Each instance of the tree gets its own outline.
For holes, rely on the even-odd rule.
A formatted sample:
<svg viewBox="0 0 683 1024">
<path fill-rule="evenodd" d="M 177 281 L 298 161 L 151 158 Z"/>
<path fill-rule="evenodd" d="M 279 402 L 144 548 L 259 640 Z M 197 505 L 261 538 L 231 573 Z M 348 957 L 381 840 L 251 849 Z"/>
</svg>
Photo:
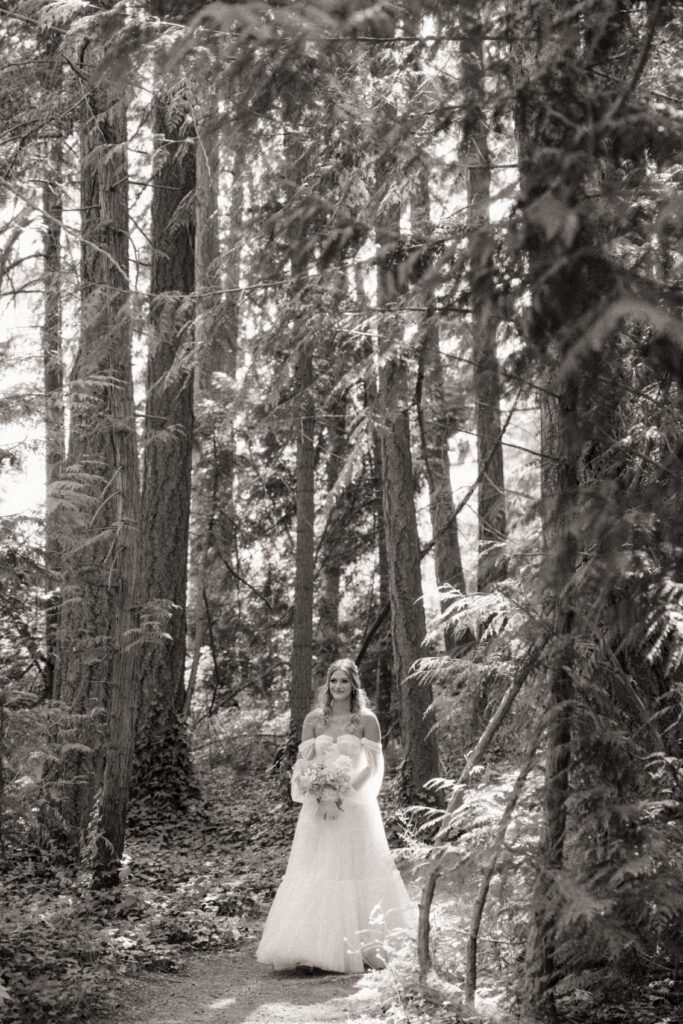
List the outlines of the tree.
<svg viewBox="0 0 683 1024">
<path fill-rule="evenodd" d="M 200 105 L 197 123 L 196 314 L 195 331 L 196 362 L 195 389 L 195 457 L 193 471 L 191 547 L 198 554 L 190 560 L 190 592 L 193 603 L 193 658 L 185 704 L 188 715 L 201 651 L 207 633 L 214 667 L 214 697 L 220 687 L 226 691 L 225 700 L 232 701 L 233 677 L 239 668 L 238 637 L 239 582 L 234 568 L 238 562 L 239 524 L 235 509 L 236 458 L 234 421 L 238 414 L 235 377 L 240 358 L 240 284 L 243 238 L 244 174 L 244 141 L 231 117 L 221 117 L 217 94 L 212 90 Z M 228 228 L 222 236 L 219 197 L 224 173 L 230 168 Z M 211 38 L 212 69 L 220 67 L 222 49 L 218 38 Z M 214 635 L 216 619 L 222 620 L 222 656 L 218 652 Z M 211 600 L 212 591 L 218 589 L 221 607 Z"/>
<path fill-rule="evenodd" d="M 407 387 L 407 367 L 396 319 L 399 297 L 396 262 L 400 244 L 400 204 L 384 194 L 393 161 L 392 144 L 397 114 L 392 104 L 386 101 L 381 104 L 382 119 L 388 130 L 384 136 L 385 149 L 376 163 L 378 190 L 383 197 L 383 208 L 376 221 L 377 265 L 377 304 L 382 313 L 379 329 L 380 373 L 377 400 L 377 428 L 379 433 L 383 492 L 383 512 L 388 572 L 393 652 L 398 685 L 401 732 L 405 755 L 404 782 L 407 793 L 422 799 L 425 782 L 439 774 L 438 747 L 432 707 L 431 688 L 412 671 L 416 661 L 424 655 L 423 643 L 426 631 L 421 582 L 420 549 L 413 495 L 413 481 Z"/>
<path fill-rule="evenodd" d="M 461 82 L 464 110 L 460 148 L 463 162 L 467 168 L 467 228 L 472 339 L 474 362 L 474 396 L 475 400 L 478 462 L 480 467 L 487 466 L 478 486 L 479 546 L 478 589 L 482 592 L 506 576 L 507 564 L 503 549 L 506 539 L 506 507 L 503 465 L 503 449 L 500 443 L 500 385 L 496 347 L 496 328 L 498 321 L 496 310 L 493 259 L 493 238 L 490 221 L 491 175 L 486 105 L 483 30 L 479 7 L 475 0 L 466 0 L 458 6 L 460 41 Z"/>
<path fill-rule="evenodd" d="M 377 609 L 380 615 L 384 609 L 390 606 L 390 592 L 386 534 L 384 518 L 384 488 L 382 473 L 381 426 L 375 424 L 372 430 L 371 441 L 371 458 L 373 473 L 373 481 L 375 512 L 375 533 L 377 540 Z M 386 739 L 392 726 L 392 699 L 395 689 L 395 676 L 392 661 L 391 638 L 387 629 L 383 627 L 378 635 L 375 657 L 375 704 L 383 738 Z M 373 386 L 370 392 L 373 402 L 376 401 L 376 390 Z"/>
<path fill-rule="evenodd" d="M 567 19 L 561 31 L 545 11 L 533 7 L 529 13 L 538 47 L 518 88 L 517 122 L 520 144 L 521 203 L 532 307 L 529 319 L 529 342 L 545 370 L 543 378 L 556 400 L 546 401 L 543 428 L 543 488 L 546 598 L 553 639 L 545 685 L 550 697 L 542 829 L 527 958 L 527 1000 L 530 1013 L 543 1020 L 556 1018 L 555 986 L 567 964 L 561 923 L 568 895 L 556 882 L 568 869 L 568 838 L 581 833 L 570 817 L 571 778 L 591 791 L 592 810 L 597 809 L 593 781 L 611 790 L 609 826 L 601 827 L 599 814 L 583 839 L 589 860 L 600 863 L 599 844 L 608 843 L 614 859 L 642 850 L 643 833 L 627 813 L 627 823 L 620 822 L 620 798 L 630 801 L 639 786 L 616 752 L 623 738 L 602 741 L 613 743 L 620 767 L 617 771 L 586 738 L 586 721 L 609 708 L 609 720 L 622 719 L 624 694 L 594 676 L 596 666 L 578 652 L 594 638 L 596 614 L 607 634 L 604 646 L 626 647 L 626 636 L 613 637 L 610 610 L 624 582 L 608 551 L 625 540 L 612 534 L 615 515 L 591 516 L 592 503 L 606 502 L 624 468 L 605 461 L 606 440 L 617 428 L 618 378 L 604 351 L 620 349 L 608 311 L 619 308 L 625 283 L 615 255 L 614 233 L 621 229 L 617 218 L 595 219 L 588 183 L 599 183 L 594 140 L 574 128 L 590 108 L 615 175 L 620 162 L 608 133 L 621 131 L 615 117 L 624 101 L 621 82 L 610 83 L 619 98 L 595 78 L 596 53 L 611 57 L 613 45 L 625 29 L 624 11 L 615 4 L 608 12 L 594 9 L 589 20 Z M 581 550 L 593 552 L 591 571 L 578 573 Z M 642 542 L 635 534 L 628 541 L 636 550 Z M 587 347 L 587 338 L 601 339 Z M 612 889 L 613 905 L 620 900 Z"/>
<path fill-rule="evenodd" d="M 436 578 L 439 586 L 448 586 L 465 595 L 466 587 L 462 563 L 450 472 L 449 439 L 457 424 L 455 411 L 447 408 L 442 360 L 439 345 L 439 329 L 432 288 L 428 279 L 429 269 L 422 289 L 426 310 L 422 323 L 418 354 L 417 408 L 420 431 L 420 447 L 428 483 Z M 424 248 L 428 247 L 432 231 L 429 206 L 428 166 L 420 164 L 411 207 L 413 235 Z M 452 631 L 446 628 L 444 638 L 447 652 L 452 653 L 457 647 Z M 442 600 L 442 611 L 447 607 L 448 598 Z"/>
<path fill-rule="evenodd" d="M 61 530 L 54 497 L 51 493 L 63 470 L 66 453 L 64 410 L 64 377 L 62 347 L 61 243 L 62 225 L 62 178 L 64 158 L 62 138 L 58 135 L 46 145 L 47 153 L 44 182 L 42 187 L 44 287 L 42 338 L 45 403 L 46 473 L 47 497 L 45 516 L 45 564 L 48 576 L 48 595 L 46 610 L 46 694 L 51 700 L 57 696 L 55 689 L 56 658 L 60 608 L 58 592 L 58 575 L 61 566 L 60 551 L 62 543 Z M 46 87 L 51 87 L 53 79 L 61 81 L 61 63 L 55 56 L 56 43 L 53 36 L 50 42 L 47 58 Z"/>
<path fill-rule="evenodd" d="M 324 672 L 329 663 L 339 657 L 339 623 L 340 587 L 343 562 L 343 549 L 342 540 L 345 522 L 344 488 L 334 498 L 325 526 L 320 555 L 320 592 L 318 618 L 318 658 Z M 346 397 L 333 392 L 325 411 L 327 443 L 327 457 L 326 476 L 328 495 L 332 495 L 342 469 L 347 451 L 346 430 Z"/>
<path fill-rule="evenodd" d="M 193 419 L 193 310 L 196 159 L 196 140 L 186 83 L 169 83 L 158 66 L 152 108 L 154 143 L 152 188 L 150 313 L 145 418 L 145 449 L 142 494 L 143 547 L 142 552 L 143 603 L 152 622 L 158 616 L 164 637 L 146 645 L 140 664 L 141 702 L 136 751 L 135 797 L 149 795 L 175 806 L 182 806 L 193 789 L 188 748 L 183 717 L 186 638 L 187 565 L 189 529 Z"/>
<path fill-rule="evenodd" d="M 314 439 L 315 422 L 314 373 L 312 342 L 303 330 L 295 333 L 294 386 L 296 409 L 296 527 L 295 572 L 290 692 L 290 741 L 298 744 L 305 716 L 311 703 L 312 677 L 314 543 L 314 482 L 315 462 Z M 309 254 L 304 221 L 297 223 L 293 216 L 288 225 L 289 258 L 294 292 L 299 302 L 304 303 L 306 294 L 305 277 L 309 260 Z M 288 191 L 290 203 L 296 204 L 296 192 L 305 174 L 305 156 L 298 131 L 302 128 L 300 122 L 287 117 L 285 151 L 290 183 Z"/>
<path fill-rule="evenodd" d="M 97 847 L 97 868 L 110 878 L 123 847 L 136 708 L 136 646 L 134 642 L 139 612 L 139 520 L 138 473 L 131 368 L 131 333 L 128 299 L 128 206 L 125 99 L 108 64 L 110 35 L 105 43 L 101 17 L 95 14 L 89 21 L 81 44 L 79 73 L 87 86 L 81 109 L 81 307 L 79 344 L 71 380 L 70 423 L 67 475 L 77 489 L 83 516 L 80 527 L 63 550 L 64 596 L 60 626 L 57 693 L 72 709 L 97 723 L 105 707 L 109 711 L 106 749 L 97 749 L 97 732 L 90 728 L 84 744 L 65 745 L 60 808 L 66 843 L 76 855 L 92 810 L 96 788 L 102 784 L 101 817 Z"/>
</svg>

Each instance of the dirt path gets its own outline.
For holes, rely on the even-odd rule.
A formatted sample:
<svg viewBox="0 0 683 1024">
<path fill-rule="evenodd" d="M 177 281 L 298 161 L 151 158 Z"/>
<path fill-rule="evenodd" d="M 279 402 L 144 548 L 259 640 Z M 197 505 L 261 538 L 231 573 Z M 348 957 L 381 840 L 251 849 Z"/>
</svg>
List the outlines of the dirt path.
<svg viewBox="0 0 683 1024">
<path fill-rule="evenodd" d="M 351 1024 L 380 1024 L 382 1019 L 374 971 L 364 975 L 306 974 L 295 972 L 276 972 L 256 962 L 254 955 L 255 946 L 219 953 L 194 954 L 187 959 L 180 975 L 154 974 L 131 979 L 125 983 L 114 1020 L 119 1024 L 328 1024 L 333 1021 Z"/>
</svg>

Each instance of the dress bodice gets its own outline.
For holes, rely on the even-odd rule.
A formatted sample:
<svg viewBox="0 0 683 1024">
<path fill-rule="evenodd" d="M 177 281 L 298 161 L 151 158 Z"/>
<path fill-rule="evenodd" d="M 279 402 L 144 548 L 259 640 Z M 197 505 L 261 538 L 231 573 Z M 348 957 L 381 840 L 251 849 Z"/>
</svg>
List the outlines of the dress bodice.
<svg viewBox="0 0 683 1024">
<path fill-rule="evenodd" d="M 335 759 L 339 756 L 343 755 L 349 757 L 355 761 L 360 755 L 362 748 L 362 743 L 360 738 L 354 734 L 348 733 L 335 738 L 327 734 L 321 734 L 315 738 L 315 742 L 316 756 Z"/>
</svg>

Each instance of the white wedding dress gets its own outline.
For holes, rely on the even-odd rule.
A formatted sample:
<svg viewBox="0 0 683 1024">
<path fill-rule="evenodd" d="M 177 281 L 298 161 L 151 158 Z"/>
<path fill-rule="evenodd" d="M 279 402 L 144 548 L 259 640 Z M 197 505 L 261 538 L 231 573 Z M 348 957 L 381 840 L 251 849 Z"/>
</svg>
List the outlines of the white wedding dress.
<svg viewBox="0 0 683 1024">
<path fill-rule="evenodd" d="M 292 797 L 302 805 L 285 874 L 275 896 L 256 955 L 258 960 L 279 970 L 307 965 L 334 972 L 361 973 L 366 962 L 385 956 L 390 933 L 413 928 L 415 912 L 389 849 L 377 800 L 383 776 L 382 744 L 348 733 L 335 740 L 326 734 L 302 742 L 292 778 Z M 297 770 L 307 760 L 333 758 L 344 755 L 352 759 L 354 771 L 363 779 L 343 801 L 343 810 L 336 819 L 324 820 L 319 813 L 315 797 L 303 796 L 297 782 Z"/>
</svg>

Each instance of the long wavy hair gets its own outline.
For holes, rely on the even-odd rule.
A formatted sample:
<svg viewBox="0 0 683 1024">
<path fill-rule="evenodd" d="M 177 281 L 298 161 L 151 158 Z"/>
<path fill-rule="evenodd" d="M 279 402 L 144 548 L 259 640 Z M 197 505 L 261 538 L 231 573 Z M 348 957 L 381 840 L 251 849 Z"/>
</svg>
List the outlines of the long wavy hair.
<svg viewBox="0 0 683 1024">
<path fill-rule="evenodd" d="M 317 704 L 323 714 L 323 721 L 325 726 L 330 719 L 333 701 L 330 689 L 330 681 L 333 671 L 342 670 L 350 680 L 352 687 L 351 696 L 351 724 L 358 724 L 361 712 L 371 705 L 365 691 L 362 686 L 357 666 L 351 658 L 343 658 L 334 661 L 327 670 L 325 682 L 318 690 L 317 699 Z"/>
</svg>

